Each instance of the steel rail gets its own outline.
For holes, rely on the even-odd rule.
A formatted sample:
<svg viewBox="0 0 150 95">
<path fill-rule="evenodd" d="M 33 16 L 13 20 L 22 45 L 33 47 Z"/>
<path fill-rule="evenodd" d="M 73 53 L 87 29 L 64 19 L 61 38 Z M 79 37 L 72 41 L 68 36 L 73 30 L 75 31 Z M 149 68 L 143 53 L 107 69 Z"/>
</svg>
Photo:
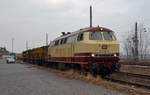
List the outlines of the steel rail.
<svg viewBox="0 0 150 95">
<path fill-rule="evenodd" d="M 122 74 L 130 76 L 138 77 L 148 79 L 150 79 L 150 75 L 137 74 L 133 73 L 125 72 L 116 72 L 114 73 Z"/>
<path fill-rule="evenodd" d="M 150 89 L 150 85 L 139 84 L 137 83 L 129 82 L 117 79 L 109 78 L 105 78 L 106 80 L 118 83 L 126 85 L 133 85 L 137 87 L 148 89 Z"/>
<path fill-rule="evenodd" d="M 141 82 L 142 83 L 130 82 L 132 81 L 121 80 L 118 78 L 116 78 L 118 79 L 108 76 L 104 78 L 106 80 L 118 83 L 126 85 L 133 85 L 133 86 L 141 88 L 150 89 L 150 84 L 145 84 Z M 123 74 L 121 75 L 125 74 L 124 75 L 136 77 L 144 79 L 150 79 L 150 76 L 146 75 L 136 74 L 124 72 L 116 72 L 116 74 Z"/>
</svg>

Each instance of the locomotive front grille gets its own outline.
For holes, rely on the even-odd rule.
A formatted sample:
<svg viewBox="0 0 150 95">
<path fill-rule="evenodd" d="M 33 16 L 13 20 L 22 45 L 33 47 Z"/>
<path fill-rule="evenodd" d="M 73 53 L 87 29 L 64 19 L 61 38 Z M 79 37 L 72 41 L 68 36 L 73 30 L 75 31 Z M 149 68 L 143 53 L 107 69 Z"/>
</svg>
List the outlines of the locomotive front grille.
<svg viewBox="0 0 150 95">
<path fill-rule="evenodd" d="M 113 56 L 113 54 L 95 54 L 95 56 Z"/>
<path fill-rule="evenodd" d="M 92 54 L 92 57 L 116 57 L 116 54 Z"/>
</svg>

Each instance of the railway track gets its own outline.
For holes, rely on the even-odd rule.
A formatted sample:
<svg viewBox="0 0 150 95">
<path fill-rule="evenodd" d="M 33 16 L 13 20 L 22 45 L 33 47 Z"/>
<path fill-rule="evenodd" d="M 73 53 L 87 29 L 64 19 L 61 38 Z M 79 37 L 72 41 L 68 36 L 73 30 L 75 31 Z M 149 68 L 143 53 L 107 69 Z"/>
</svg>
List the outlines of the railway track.
<svg viewBox="0 0 150 95">
<path fill-rule="evenodd" d="M 133 65 L 146 66 L 150 66 L 150 62 L 138 62 L 140 63 L 132 62 L 118 62 L 122 65 Z"/>
<path fill-rule="evenodd" d="M 150 76 L 146 75 L 135 74 L 131 73 L 123 72 L 117 72 L 115 73 L 110 76 L 105 78 L 105 79 L 110 81 L 115 82 L 126 85 L 128 85 L 140 88 L 150 89 Z"/>
<path fill-rule="evenodd" d="M 126 72 L 117 72 L 115 73 L 121 74 L 125 74 L 131 76 L 139 77 L 144 78 L 146 78 L 150 80 L 150 75 L 147 75 L 137 74 Z"/>
</svg>

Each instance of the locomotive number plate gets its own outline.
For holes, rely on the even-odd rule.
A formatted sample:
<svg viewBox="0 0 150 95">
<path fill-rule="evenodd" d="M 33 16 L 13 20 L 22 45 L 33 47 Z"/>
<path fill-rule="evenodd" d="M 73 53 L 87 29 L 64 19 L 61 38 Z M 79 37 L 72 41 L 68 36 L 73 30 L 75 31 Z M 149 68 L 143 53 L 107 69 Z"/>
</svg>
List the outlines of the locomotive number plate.
<svg viewBox="0 0 150 95">
<path fill-rule="evenodd" d="M 102 49 L 107 49 L 107 45 L 102 45 Z"/>
</svg>

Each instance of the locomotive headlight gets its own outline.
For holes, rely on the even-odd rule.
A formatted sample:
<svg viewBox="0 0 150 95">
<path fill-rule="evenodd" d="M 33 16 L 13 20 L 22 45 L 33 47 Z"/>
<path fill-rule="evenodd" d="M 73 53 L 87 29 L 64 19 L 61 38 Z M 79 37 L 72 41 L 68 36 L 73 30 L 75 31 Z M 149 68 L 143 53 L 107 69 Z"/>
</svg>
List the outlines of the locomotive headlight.
<svg viewBox="0 0 150 95">
<path fill-rule="evenodd" d="M 96 56 L 94 55 L 96 54 L 91 54 L 92 57 Z"/>
<path fill-rule="evenodd" d="M 117 57 L 117 54 L 114 54 L 114 57 Z"/>
</svg>

